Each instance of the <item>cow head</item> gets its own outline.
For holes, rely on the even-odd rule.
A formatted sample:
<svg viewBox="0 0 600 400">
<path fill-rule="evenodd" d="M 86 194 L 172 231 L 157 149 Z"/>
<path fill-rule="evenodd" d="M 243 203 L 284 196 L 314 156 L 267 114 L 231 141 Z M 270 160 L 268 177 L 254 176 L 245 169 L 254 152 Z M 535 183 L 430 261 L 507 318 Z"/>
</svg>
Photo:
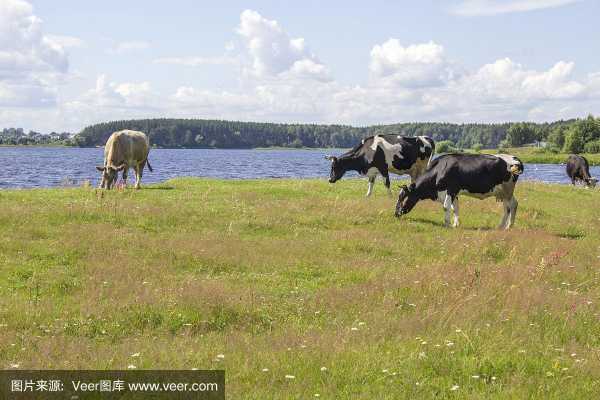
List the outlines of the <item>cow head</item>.
<svg viewBox="0 0 600 400">
<path fill-rule="evenodd" d="M 345 170 L 342 166 L 337 157 L 333 156 L 325 156 L 325 158 L 331 162 L 331 167 L 329 181 L 330 183 L 334 183 L 338 180 L 342 178 L 346 171 Z"/>
<path fill-rule="evenodd" d="M 586 186 L 590 188 L 594 188 L 595 187 L 597 182 L 598 182 L 598 179 L 594 178 L 587 178 L 589 179 L 585 179 Z"/>
<path fill-rule="evenodd" d="M 396 205 L 395 216 L 399 217 L 410 212 L 415 205 L 419 201 L 417 194 L 415 190 L 415 184 L 413 183 L 409 186 L 405 185 L 401 187 L 397 203 Z"/>
<path fill-rule="evenodd" d="M 116 167 L 112 165 L 109 165 L 101 167 L 97 166 L 96 169 L 102 173 L 102 177 L 100 185 L 100 188 L 108 189 L 112 188 L 117 179 L 118 171 L 122 171 L 126 166 L 126 164 L 121 164 L 120 166 Z"/>
</svg>

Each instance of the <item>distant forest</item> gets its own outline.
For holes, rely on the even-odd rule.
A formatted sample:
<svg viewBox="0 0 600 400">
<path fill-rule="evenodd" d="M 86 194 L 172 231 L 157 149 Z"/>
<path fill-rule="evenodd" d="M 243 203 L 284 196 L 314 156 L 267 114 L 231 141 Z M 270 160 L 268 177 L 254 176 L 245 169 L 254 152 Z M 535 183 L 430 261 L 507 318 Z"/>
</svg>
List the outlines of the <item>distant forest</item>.
<svg viewBox="0 0 600 400">
<path fill-rule="evenodd" d="M 581 119 L 563 120 L 550 123 L 532 123 L 526 122 L 491 124 L 413 123 L 404 123 L 363 127 L 355 127 L 342 125 L 289 124 L 193 119 L 149 119 L 112 121 L 89 126 L 66 141 L 64 135 L 52 137 L 68 145 L 84 147 L 103 146 L 112 132 L 124 129 L 140 130 L 146 133 L 153 146 L 169 148 L 254 148 L 261 147 L 318 148 L 327 147 L 348 148 L 353 146 L 365 137 L 377 134 L 426 135 L 431 137 L 439 144 L 438 151 L 472 148 L 476 149 L 520 146 L 534 143 L 546 147 L 549 151 L 577 153 L 584 152 L 600 153 L 600 120 L 591 116 Z M 20 136 L 28 136 L 20 142 L 46 139 L 38 134 L 30 136 L 19 130 Z M 0 132 L 0 145 L 3 140 L 2 132 L 15 134 L 14 127 Z"/>
</svg>

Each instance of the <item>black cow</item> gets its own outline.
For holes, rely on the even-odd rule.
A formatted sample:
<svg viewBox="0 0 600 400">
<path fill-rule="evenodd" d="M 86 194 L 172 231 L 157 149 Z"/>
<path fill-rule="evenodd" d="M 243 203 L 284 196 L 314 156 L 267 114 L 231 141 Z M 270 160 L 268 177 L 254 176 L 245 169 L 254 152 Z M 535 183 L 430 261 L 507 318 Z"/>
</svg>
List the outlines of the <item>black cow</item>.
<svg viewBox="0 0 600 400">
<path fill-rule="evenodd" d="M 385 180 L 385 185 L 391 195 L 389 172 L 400 175 L 409 174 L 412 182 L 424 172 L 434 153 L 435 143 L 431 138 L 425 136 L 411 137 L 387 134 L 389 135 L 377 135 L 363 139 L 361 143 L 339 157 L 331 156 L 325 156 L 331 163 L 331 168 L 329 182 L 334 183 L 341 178 L 347 171 L 352 170 L 368 177 L 369 183 L 367 196 L 371 195 L 376 177 L 379 173 Z"/>
<path fill-rule="evenodd" d="M 594 178 L 592 178 L 589 172 L 589 165 L 587 159 L 581 156 L 577 155 L 570 155 L 567 161 L 566 166 L 566 171 L 571 181 L 574 186 L 578 181 L 586 185 L 586 187 L 595 187 L 598 180 Z"/>
<path fill-rule="evenodd" d="M 396 207 L 395 215 L 399 217 L 410 212 L 419 200 L 428 199 L 440 201 L 443 205 L 445 212 L 445 226 L 450 225 L 450 208 L 454 214 L 453 227 L 458 226 L 458 194 L 463 194 L 481 199 L 493 196 L 499 201 L 503 201 L 504 209 L 504 214 L 499 228 L 509 229 L 514 223 L 518 203 L 513 194 L 518 177 L 524 170 L 522 162 L 512 155 L 448 154 L 443 155 L 432 161 L 427 171 L 409 186 L 403 186 L 400 192 Z"/>
</svg>

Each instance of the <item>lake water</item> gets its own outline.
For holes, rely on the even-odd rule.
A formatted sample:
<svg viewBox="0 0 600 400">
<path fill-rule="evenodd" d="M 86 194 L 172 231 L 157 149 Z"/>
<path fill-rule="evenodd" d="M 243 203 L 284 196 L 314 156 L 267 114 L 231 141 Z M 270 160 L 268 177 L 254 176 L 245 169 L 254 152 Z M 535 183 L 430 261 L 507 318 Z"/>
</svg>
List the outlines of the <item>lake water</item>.
<svg viewBox="0 0 600 400">
<path fill-rule="evenodd" d="M 329 173 L 329 162 L 323 158 L 327 154 L 341 154 L 344 150 L 321 149 L 307 150 L 259 150 L 185 149 L 152 149 L 149 158 L 155 172 L 144 171 L 143 183 L 161 182 L 171 178 L 185 176 L 209 177 L 231 179 L 268 178 L 327 178 Z M 97 186 L 100 174 L 94 167 L 103 164 L 103 148 L 12 147 L 0 147 L 0 188 L 22 188 L 51 187 L 82 184 L 87 179 Z M 522 179 L 556 183 L 569 183 L 564 165 L 554 164 L 526 164 Z M 600 167 L 591 167 L 591 175 L 600 177 Z M 132 170 L 128 181 L 132 184 L 134 175 Z M 356 173 L 350 173 L 346 176 L 357 177 Z"/>
</svg>

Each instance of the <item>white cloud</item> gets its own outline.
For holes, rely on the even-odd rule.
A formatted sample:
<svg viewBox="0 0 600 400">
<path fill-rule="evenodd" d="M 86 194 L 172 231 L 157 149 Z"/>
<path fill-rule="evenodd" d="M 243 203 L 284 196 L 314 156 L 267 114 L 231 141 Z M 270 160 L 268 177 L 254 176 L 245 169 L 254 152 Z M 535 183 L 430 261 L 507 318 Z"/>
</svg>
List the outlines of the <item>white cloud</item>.
<svg viewBox="0 0 600 400">
<path fill-rule="evenodd" d="M 156 91 L 150 82 L 115 82 L 100 74 L 92 88 L 69 101 L 57 102 L 57 84 L 66 69 L 65 41 L 40 34 L 27 36 L 27 32 L 39 30 L 39 24 L 31 14 L 31 7 L 18 12 L 11 11 L 13 17 L 22 15 L 20 26 L 33 25 L 18 34 L 12 33 L 13 41 L 0 47 L 0 106 L 7 104 L 30 108 L 54 105 L 29 113 L 35 116 L 24 117 L 23 108 L 8 112 L 0 107 L 0 118 L 6 121 L 34 120 L 50 129 L 79 129 L 88 124 L 107 120 L 172 116 L 286 122 L 345 123 L 360 125 L 413 121 L 486 122 L 529 119 L 546 120 L 579 116 L 600 110 L 600 72 L 578 79 L 574 62 L 560 60 L 545 68 L 532 69 L 504 57 L 469 70 L 450 57 L 442 45 L 432 41 L 423 43 L 405 43 L 393 38 L 374 45 L 369 53 L 356 55 L 370 64 L 362 78 L 369 77 L 364 85 L 342 84 L 334 79 L 329 68 L 310 51 L 304 39 L 290 37 L 278 23 L 250 10 L 242 12 L 237 30 L 239 41 L 226 43 L 223 55 L 214 57 L 170 57 L 154 59 L 154 63 L 195 67 L 205 65 L 237 65 L 245 72 L 226 91 L 184 85 L 162 92 Z M 137 46 L 123 46 L 120 51 L 134 50 Z M 18 40 L 27 45 L 12 45 Z M 0 24 L 0 31 L 8 29 Z"/>
<path fill-rule="evenodd" d="M 518 12 L 524 12 L 543 9 L 559 7 L 575 3 L 582 0 L 464 0 L 451 8 L 451 12 L 457 15 L 470 17 L 475 16 L 486 16 Z"/>
<path fill-rule="evenodd" d="M 0 103 L 4 106 L 27 107 L 42 107 L 54 105 L 56 101 L 57 84 L 61 78 L 68 71 L 68 58 L 62 45 L 43 33 L 41 19 L 34 15 L 32 6 L 27 2 L 20 0 L 2 0 L 0 4 Z"/>
<path fill-rule="evenodd" d="M 443 46 L 437 44 L 432 41 L 421 44 L 415 44 L 403 48 L 398 39 L 392 38 L 381 44 L 375 45 L 371 51 L 370 71 L 376 79 L 380 79 L 407 87 L 417 87 L 438 86 L 451 79 L 454 74 L 450 64 L 445 58 Z"/>
<path fill-rule="evenodd" d="M 290 38 L 277 21 L 264 18 L 258 12 L 251 10 L 244 10 L 240 17 L 240 24 L 236 32 L 242 37 L 252 64 L 246 68 L 246 72 L 257 77 L 270 77 L 285 73 L 297 73 L 305 77 L 312 77 L 319 80 L 330 80 L 329 71 L 309 50 L 303 38 Z"/>
<path fill-rule="evenodd" d="M 172 57 L 156 58 L 153 62 L 157 64 L 166 64 L 187 66 L 192 67 L 196 67 L 206 65 L 235 65 L 240 61 L 234 57 L 229 57 L 223 56 L 221 57 Z"/>
<path fill-rule="evenodd" d="M 591 96 L 599 97 L 600 99 L 600 72 L 595 72 L 597 73 L 592 73 L 588 75 L 589 88 L 589 92 Z"/>
<path fill-rule="evenodd" d="M 186 109 L 192 109 L 200 113 L 214 117 L 218 117 L 221 112 L 223 116 L 227 115 L 230 116 L 234 113 L 244 110 L 253 109 L 257 102 L 249 95 L 241 93 L 233 93 L 226 91 L 199 90 L 191 87 L 178 87 L 174 95 L 170 96 L 170 100 L 175 103 L 177 108 L 182 107 Z"/>
<path fill-rule="evenodd" d="M 242 36 L 244 45 L 237 56 L 242 64 L 246 60 L 247 74 L 242 77 L 242 84 L 238 90 L 209 90 L 187 86 L 179 87 L 163 105 L 165 114 L 198 117 L 249 120 L 366 124 L 424 120 L 464 122 L 517 120 L 549 116 L 553 113 L 561 117 L 582 109 L 576 106 L 592 96 L 594 86 L 600 98 L 600 74 L 591 76 L 583 82 L 574 78 L 574 62 L 559 61 L 545 70 L 531 70 L 508 58 L 500 59 L 470 71 L 449 59 L 442 45 L 432 42 L 402 45 L 398 39 L 390 39 L 373 47 L 370 53 L 369 73 L 371 78 L 366 85 L 343 85 L 331 78 L 331 73 L 308 49 L 303 39 L 291 39 L 276 21 L 269 20 L 252 11 L 244 11 L 237 32 Z M 200 65 L 211 60 L 202 58 L 168 59 L 169 63 Z"/>
<path fill-rule="evenodd" d="M 52 42 L 59 45 L 63 48 L 80 48 L 86 46 L 85 42 L 81 39 L 73 36 L 61 35 L 46 35 L 47 38 Z"/>
<path fill-rule="evenodd" d="M 56 100 L 57 94 L 56 89 L 39 82 L 31 81 L 26 81 L 22 83 L 12 83 L 0 80 L 0 106 L 11 107 L 48 107 L 56 105 Z"/>
<path fill-rule="evenodd" d="M 575 63 L 561 61 L 557 63 L 547 71 L 540 72 L 532 70 L 527 70 L 521 65 L 506 58 L 483 66 L 475 73 L 465 77 L 461 84 L 465 92 L 469 91 L 473 95 L 487 101 L 492 101 L 496 100 L 517 102 L 537 100 L 573 99 L 584 95 L 586 86 L 570 78 Z"/>
<path fill-rule="evenodd" d="M 107 50 L 111 54 L 121 54 L 138 51 L 145 50 L 151 47 L 149 42 L 136 40 L 134 41 L 125 41 L 118 43 L 113 47 Z"/>
<path fill-rule="evenodd" d="M 97 77 L 95 87 L 84 94 L 79 101 L 91 107 L 124 108 L 153 108 L 153 104 L 158 98 L 157 94 L 152 92 L 151 86 L 149 82 L 122 82 L 124 83 L 109 82 L 105 74 Z"/>
</svg>

